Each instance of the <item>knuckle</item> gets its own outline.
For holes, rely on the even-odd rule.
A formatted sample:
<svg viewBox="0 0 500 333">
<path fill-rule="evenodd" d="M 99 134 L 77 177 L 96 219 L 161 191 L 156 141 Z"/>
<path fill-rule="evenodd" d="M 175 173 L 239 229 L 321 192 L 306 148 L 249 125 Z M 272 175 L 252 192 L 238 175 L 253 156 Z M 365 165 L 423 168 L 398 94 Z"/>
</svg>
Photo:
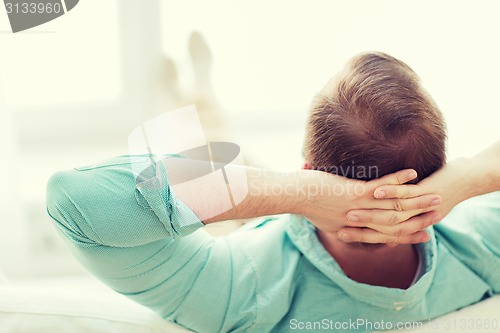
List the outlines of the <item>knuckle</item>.
<svg viewBox="0 0 500 333">
<path fill-rule="evenodd" d="M 439 219 L 436 219 L 436 216 L 429 213 L 428 212 L 427 217 L 426 221 L 427 219 L 426 227 L 427 227 L 431 226 L 439 222 Z"/>
<path fill-rule="evenodd" d="M 385 194 L 385 198 L 389 198 L 397 196 L 397 189 L 392 186 L 389 186 L 382 188 L 382 192 L 383 190 Z"/>
<path fill-rule="evenodd" d="M 397 228 L 392 232 L 392 236 L 394 236 L 396 238 L 400 238 L 403 234 L 403 229 L 401 228 Z"/>
<path fill-rule="evenodd" d="M 421 200 L 417 200 L 416 203 L 416 208 L 419 209 L 423 209 L 425 206 L 424 202 Z"/>
<path fill-rule="evenodd" d="M 419 243 L 423 241 L 423 236 L 421 235 L 415 235 L 411 240 L 413 244 Z"/>
<path fill-rule="evenodd" d="M 350 199 L 346 199 L 345 202 L 347 209 L 351 211 L 361 209 L 365 203 L 366 202 L 362 199 L 359 198 L 354 200 Z"/>
<path fill-rule="evenodd" d="M 420 220 L 418 223 L 418 231 L 424 230 L 425 228 L 429 226 L 429 224 L 424 220 Z"/>
<path fill-rule="evenodd" d="M 403 211 L 403 206 L 401 200 L 396 199 L 396 200 L 393 201 L 394 209 L 397 211 Z"/>
<path fill-rule="evenodd" d="M 365 228 L 355 228 L 358 230 L 352 232 L 349 234 L 350 238 L 350 242 L 362 242 L 364 237 L 363 234 Z"/>
<path fill-rule="evenodd" d="M 351 241 L 354 242 L 362 242 L 364 241 L 364 237 L 363 236 L 359 234 L 354 234 L 354 232 L 351 236 Z"/>
<path fill-rule="evenodd" d="M 398 219 L 397 214 L 393 213 L 395 214 L 391 214 L 391 215 L 388 222 L 389 222 L 390 225 L 394 225 L 398 224 L 399 220 Z"/>
</svg>

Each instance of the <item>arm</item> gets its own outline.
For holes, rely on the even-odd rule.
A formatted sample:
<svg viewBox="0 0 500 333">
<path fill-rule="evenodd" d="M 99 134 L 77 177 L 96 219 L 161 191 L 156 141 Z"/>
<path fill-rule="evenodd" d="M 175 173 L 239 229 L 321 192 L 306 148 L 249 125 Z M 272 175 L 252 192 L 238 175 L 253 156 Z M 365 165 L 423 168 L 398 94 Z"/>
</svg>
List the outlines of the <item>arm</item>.
<svg viewBox="0 0 500 333">
<path fill-rule="evenodd" d="M 114 290 L 154 310 L 166 319 L 172 320 L 194 331 L 227 331 L 238 319 L 241 326 L 250 325 L 255 319 L 252 302 L 255 291 L 255 278 L 250 267 L 239 269 L 237 283 L 244 275 L 245 293 L 233 293 L 233 289 L 242 288 L 241 284 L 235 283 L 233 272 L 233 261 L 246 262 L 241 253 L 233 250 L 228 242 L 211 238 L 204 232 L 192 232 L 203 225 L 189 209 L 173 196 L 167 183 L 164 188 L 155 187 L 155 179 L 140 186 L 136 182 L 131 161 L 125 156 L 92 167 L 56 173 L 49 181 L 47 191 L 47 209 L 71 251 L 86 268 Z M 240 316 L 226 316 L 227 311 L 238 309 Z"/>
<path fill-rule="evenodd" d="M 253 168 L 245 168 L 248 181 L 248 193 L 244 200 L 239 204 L 221 214 L 204 221 L 205 224 L 227 220 L 287 213 L 303 215 L 319 229 L 331 233 L 335 233 L 350 223 L 345 216 L 350 210 L 362 207 L 373 209 L 385 209 L 392 212 L 397 211 L 401 212 L 396 222 L 400 222 L 420 214 L 424 214 L 417 219 L 404 224 L 395 224 L 386 228 L 393 233 L 399 233 L 399 243 L 415 243 L 426 241 L 428 236 L 423 230 L 434 222 L 434 214 L 427 214 L 440 200 L 439 196 L 431 194 L 405 199 L 394 198 L 383 200 L 375 199 L 373 193 L 376 188 L 384 184 L 391 184 L 397 186 L 413 179 L 417 174 L 412 170 L 403 170 L 369 182 L 353 180 L 323 172 L 311 170 L 302 170 L 291 172 L 282 172 Z M 381 232 L 375 233 L 372 239 L 380 243 L 393 242 L 392 238 Z M 384 224 L 387 222 L 374 215 L 373 224 Z M 198 215 L 199 207 L 187 204 Z M 190 198 L 179 197 L 186 203 Z"/>
<path fill-rule="evenodd" d="M 206 201 L 217 204 L 220 193 L 211 192 L 211 187 L 202 197 L 200 189 L 175 193 L 169 185 L 166 174 L 137 185 L 133 172 L 133 164 L 128 157 L 121 157 L 92 167 L 57 173 L 49 182 L 47 198 L 48 213 L 74 238 L 83 241 L 88 240 L 109 246 L 136 246 L 171 237 L 182 237 L 203 226 L 198 217 L 202 209 L 213 209 L 213 205 L 202 205 Z M 378 186 L 403 184 L 417 175 L 409 176 L 410 170 L 404 170 L 370 182 L 357 181 L 317 171 L 305 170 L 286 173 L 255 168 L 245 168 L 248 192 L 242 202 L 229 209 L 214 208 L 220 212 L 203 222 L 207 223 L 274 214 L 289 213 L 304 215 L 320 229 L 335 232 L 347 224 L 346 215 L 349 210 L 360 208 L 402 210 L 406 215 L 400 215 L 401 222 L 428 209 L 437 196 L 422 196 L 418 198 L 376 200 L 372 193 Z M 422 229 L 407 231 L 403 230 L 405 234 L 412 234 Z M 405 240 L 416 241 L 410 236 Z M 193 201 L 189 198 L 196 197 L 198 201 Z M 380 221 L 374 216 L 374 223 Z"/>
</svg>

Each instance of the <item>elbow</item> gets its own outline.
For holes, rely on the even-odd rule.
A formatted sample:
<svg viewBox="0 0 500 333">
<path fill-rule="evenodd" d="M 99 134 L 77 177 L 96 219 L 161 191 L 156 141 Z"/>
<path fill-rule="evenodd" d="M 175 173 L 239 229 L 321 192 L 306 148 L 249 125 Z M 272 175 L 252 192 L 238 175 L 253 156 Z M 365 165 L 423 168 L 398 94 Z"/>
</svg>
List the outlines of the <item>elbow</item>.
<svg viewBox="0 0 500 333">
<path fill-rule="evenodd" d="M 78 202 L 78 195 L 81 190 L 81 185 L 77 175 L 72 171 L 56 172 L 49 180 L 47 185 L 46 200 L 46 205 L 47 211 L 55 224 L 57 229 L 68 239 L 83 242 L 87 242 L 91 241 L 86 232 L 88 224 L 82 212 L 76 202 Z"/>
<path fill-rule="evenodd" d="M 64 172 L 59 172 L 53 175 L 52 175 L 47 184 L 46 199 L 46 206 L 48 214 L 56 221 L 62 223 L 66 222 L 65 216 L 65 207 L 71 206 L 70 205 L 71 200 L 67 192 L 68 185 L 67 178 Z"/>
</svg>

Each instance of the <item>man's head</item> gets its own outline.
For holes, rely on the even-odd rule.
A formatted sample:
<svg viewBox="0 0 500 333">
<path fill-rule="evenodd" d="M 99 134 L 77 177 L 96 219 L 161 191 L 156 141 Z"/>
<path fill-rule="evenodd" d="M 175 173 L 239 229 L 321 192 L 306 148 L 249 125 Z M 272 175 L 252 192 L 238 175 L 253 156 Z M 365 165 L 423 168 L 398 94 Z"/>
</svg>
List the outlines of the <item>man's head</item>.
<svg viewBox="0 0 500 333">
<path fill-rule="evenodd" d="M 304 151 L 307 164 L 312 169 L 326 171 L 350 178 L 369 180 L 406 168 L 414 168 L 418 174 L 417 182 L 428 176 L 441 167 L 445 160 L 445 147 L 446 133 L 445 124 L 441 113 L 433 100 L 423 88 L 417 74 L 404 63 L 388 55 L 381 53 L 365 53 L 352 58 L 341 73 L 332 79 L 313 100 L 308 124 Z"/>
</svg>

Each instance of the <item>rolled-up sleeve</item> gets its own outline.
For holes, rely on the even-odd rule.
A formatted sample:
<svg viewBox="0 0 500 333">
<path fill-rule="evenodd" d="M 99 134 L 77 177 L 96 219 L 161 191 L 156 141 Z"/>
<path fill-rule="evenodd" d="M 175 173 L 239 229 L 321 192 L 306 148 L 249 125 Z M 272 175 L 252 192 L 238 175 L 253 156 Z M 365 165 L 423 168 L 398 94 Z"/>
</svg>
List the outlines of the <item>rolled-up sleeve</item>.
<svg viewBox="0 0 500 333">
<path fill-rule="evenodd" d="M 212 239 L 204 230 L 198 230 L 203 225 L 192 211 L 175 197 L 169 187 L 167 177 L 163 170 L 157 169 L 155 177 L 138 182 L 132 166 L 135 160 L 125 156 L 95 166 L 59 172 L 52 176 L 47 186 L 47 210 L 72 252 L 87 269 L 115 290 L 154 310 L 164 317 L 194 330 L 217 332 L 225 325 L 231 325 L 225 316 L 229 303 L 234 304 L 244 310 L 251 302 L 252 288 L 244 298 L 231 299 L 232 288 L 237 287 L 234 283 L 233 261 L 238 259 L 225 240 Z M 246 277 L 252 281 L 252 272 L 239 272 L 238 278 Z M 252 313 L 246 313 L 249 317 L 242 322 L 252 323 Z"/>
<path fill-rule="evenodd" d="M 500 192 L 495 192 L 468 200 L 454 208 L 446 218 L 439 224 L 434 227 L 440 235 L 440 239 L 448 245 L 453 254 L 492 287 L 492 293 L 500 294 Z"/>
<path fill-rule="evenodd" d="M 181 237 L 191 233 L 203 225 L 192 211 L 172 195 L 165 170 L 161 170 L 161 163 L 158 163 L 157 171 L 154 177 L 137 183 L 137 176 L 133 173 L 132 163 L 142 163 L 137 157 L 133 158 L 123 156 L 94 166 L 56 173 L 49 181 L 47 191 L 47 209 L 52 218 L 72 237 L 84 242 L 89 241 L 110 246 L 120 246 L 127 247 L 145 244 L 160 239 Z"/>
</svg>

